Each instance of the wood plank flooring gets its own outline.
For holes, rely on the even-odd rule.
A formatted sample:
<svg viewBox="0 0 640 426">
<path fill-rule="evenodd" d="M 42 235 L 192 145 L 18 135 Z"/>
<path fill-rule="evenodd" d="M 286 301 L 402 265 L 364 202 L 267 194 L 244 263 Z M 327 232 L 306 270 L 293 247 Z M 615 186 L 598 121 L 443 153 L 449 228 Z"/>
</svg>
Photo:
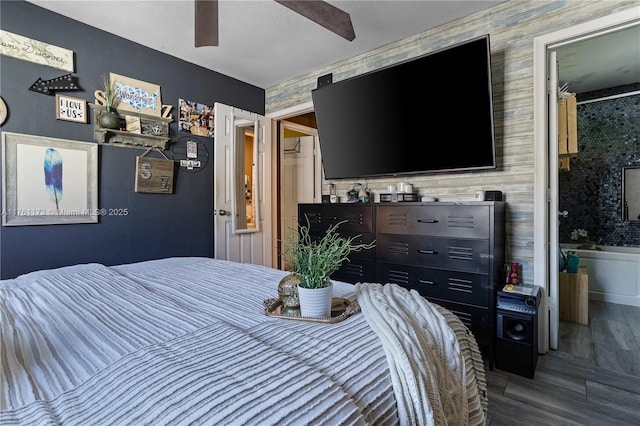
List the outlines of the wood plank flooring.
<svg viewBox="0 0 640 426">
<path fill-rule="evenodd" d="M 486 371 L 489 396 L 487 425 L 495 426 L 542 425 L 591 425 L 597 426 L 630 425 L 640 425 L 640 308 L 597 301 L 589 301 L 589 326 L 561 321 L 558 349 L 539 356 L 534 378 L 530 379 L 496 369 Z"/>
</svg>

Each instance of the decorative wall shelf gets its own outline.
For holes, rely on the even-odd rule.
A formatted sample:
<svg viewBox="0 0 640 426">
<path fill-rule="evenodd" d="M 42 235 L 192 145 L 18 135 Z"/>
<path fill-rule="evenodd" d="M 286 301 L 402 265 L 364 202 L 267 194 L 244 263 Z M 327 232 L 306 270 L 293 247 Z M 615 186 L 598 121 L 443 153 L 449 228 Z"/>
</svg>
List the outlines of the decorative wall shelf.
<svg viewBox="0 0 640 426">
<path fill-rule="evenodd" d="M 127 111 L 126 113 L 116 110 L 123 124 L 126 116 L 135 117 L 140 118 L 140 123 L 141 133 L 137 133 L 126 131 L 124 124 L 120 130 L 101 128 L 98 124 L 97 116 L 106 109 L 103 105 L 89 104 L 92 111 L 94 131 L 94 140 L 100 144 L 121 147 L 144 149 L 156 147 L 166 151 L 169 138 L 169 123 L 174 120 L 170 118 L 155 117 L 145 114 Z"/>
</svg>

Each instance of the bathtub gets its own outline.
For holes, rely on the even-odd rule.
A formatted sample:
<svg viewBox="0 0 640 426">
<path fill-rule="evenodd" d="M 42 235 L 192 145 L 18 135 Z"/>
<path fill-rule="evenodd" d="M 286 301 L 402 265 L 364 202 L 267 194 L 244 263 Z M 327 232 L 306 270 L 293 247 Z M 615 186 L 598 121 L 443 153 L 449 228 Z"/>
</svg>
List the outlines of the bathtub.
<svg viewBox="0 0 640 426">
<path fill-rule="evenodd" d="M 580 256 L 580 265 L 586 265 L 589 283 L 589 299 L 640 307 L 640 248 L 628 247 L 598 246 L 601 250 L 585 250 L 577 249 L 575 245 L 561 245 L 565 256 L 568 250 L 575 250 Z"/>
</svg>

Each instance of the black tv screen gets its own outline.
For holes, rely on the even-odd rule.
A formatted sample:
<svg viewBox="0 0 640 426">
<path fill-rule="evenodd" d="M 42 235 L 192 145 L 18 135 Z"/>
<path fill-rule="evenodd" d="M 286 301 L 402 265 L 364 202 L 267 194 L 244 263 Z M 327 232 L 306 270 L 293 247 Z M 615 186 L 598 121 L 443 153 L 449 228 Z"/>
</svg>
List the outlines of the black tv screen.
<svg viewBox="0 0 640 426">
<path fill-rule="evenodd" d="M 312 93 L 325 179 L 340 179 L 486 169 L 496 169 L 494 134 L 489 35 L 481 37 L 402 63 L 317 88 Z"/>
</svg>

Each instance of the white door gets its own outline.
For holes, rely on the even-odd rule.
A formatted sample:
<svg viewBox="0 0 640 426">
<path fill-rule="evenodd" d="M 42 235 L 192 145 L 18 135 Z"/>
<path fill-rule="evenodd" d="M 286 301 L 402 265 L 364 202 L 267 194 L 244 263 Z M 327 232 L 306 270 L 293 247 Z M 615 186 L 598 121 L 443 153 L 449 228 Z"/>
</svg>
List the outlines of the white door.
<svg viewBox="0 0 640 426">
<path fill-rule="evenodd" d="M 297 212 L 299 203 L 308 203 L 319 202 L 319 188 L 316 188 L 316 182 L 320 182 L 316 177 L 316 149 L 317 139 L 315 135 L 306 135 L 310 133 L 316 133 L 315 129 L 299 126 L 292 123 L 281 123 L 281 135 L 286 136 L 281 138 L 281 187 L 280 191 L 281 197 L 281 241 L 286 242 L 297 237 Z M 288 266 L 283 259 L 281 268 L 288 271 Z"/>
<path fill-rule="evenodd" d="M 271 174 L 271 120 L 263 116 L 223 104 L 214 103 L 215 121 L 214 140 L 214 257 L 219 259 L 272 266 L 272 248 L 271 201 L 272 197 Z M 244 126 L 252 128 L 252 134 L 255 145 L 252 170 L 249 176 L 242 171 L 237 172 L 235 159 L 238 150 L 244 149 L 245 141 L 240 139 L 238 129 Z M 252 194 L 256 204 L 252 207 L 251 221 L 255 221 L 255 226 L 248 228 L 237 225 L 246 221 L 238 221 L 237 217 L 242 214 L 238 209 L 240 199 L 244 205 L 245 193 L 244 184 L 248 179 L 251 183 L 246 193 Z M 245 182 L 237 182 L 244 177 Z"/>
<path fill-rule="evenodd" d="M 549 51 L 549 95 L 548 99 L 549 111 L 548 135 L 549 145 L 548 151 L 549 159 L 549 175 L 548 179 L 549 185 L 549 201 L 548 205 L 549 213 L 549 258 L 548 262 L 549 268 L 548 310 L 549 320 L 549 344 L 551 349 L 557 349 L 558 345 L 559 317 L 559 293 L 558 288 L 559 272 L 559 227 L 558 214 L 559 210 L 558 183 L 558 122 L 557 118 L 558 104 L 558 65 L 555 51 Z"/>
</svg>

